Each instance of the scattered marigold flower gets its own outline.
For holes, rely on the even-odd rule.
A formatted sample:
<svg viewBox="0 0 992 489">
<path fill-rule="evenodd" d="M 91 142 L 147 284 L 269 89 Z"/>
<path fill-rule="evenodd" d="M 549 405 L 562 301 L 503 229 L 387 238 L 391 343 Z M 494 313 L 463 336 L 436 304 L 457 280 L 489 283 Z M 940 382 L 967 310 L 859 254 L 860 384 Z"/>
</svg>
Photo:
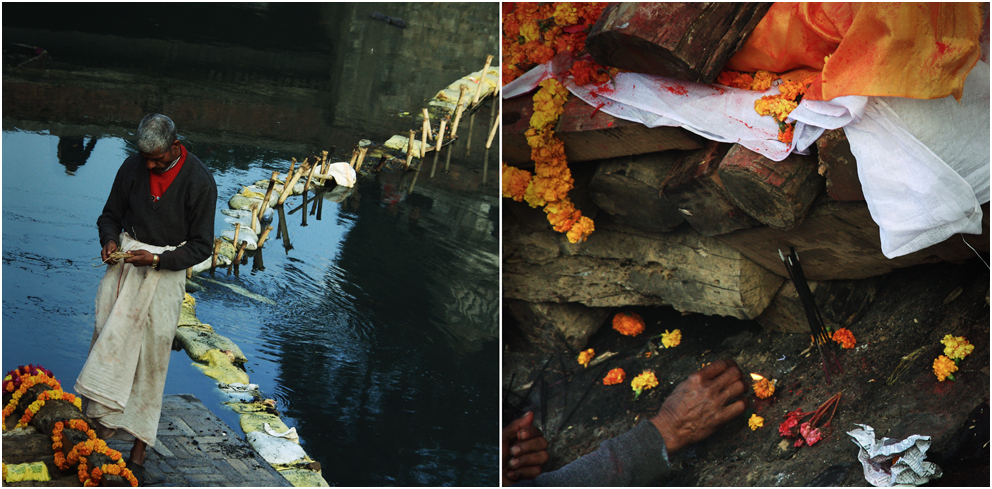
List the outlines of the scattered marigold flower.
<svg viewBox="0 0 992 489">
<path fill-rule="evenodd" d="M 832 339 L 836 342 L 840 344 L 844 349 L 850 349 L 854 347 L 856 343 L 856 340 L 852 332 L 846 328 L 840 328 L 833 333 Z"/>
<path fill-rule="evenodd" d="M 590 348 L 584 351 L 580 352 L 578 359 L 578 363 L 586 367 L 587 367 L 589 363 L 595 355 L 594 350 Z"/>
<path fill-rule="evenodd" d="M 798 103 L 790 100 L 785 100 L 775 95 L 769 95 L 755 101 L 754 106 L 755 110 L 759 115 L 766 116 L 771 115 L 777 122 L 784 122 L 792 111 L 798 106 Z"/>
<path fill-rule="evenodd" d="M 760 399 L 765 399 L 773 395 L 775 390 L 775 386 L 774 383 L 765 378 L 763 378 L 752 385 L 756 396 Z"/>
<path fill-rule="evenodd" d="M 790 124 L 786 124 L 784 130 L 780 130 L 779 134 L 777 135 L 777 139 L 781 142 L 787 144 L 791 144 L 794 138 L 795 122 Z"/>
<path fill-rule="evenodd" d="M 643 390 L 649 389 L 658 386 L 658 381 L 654 373 L 650 371 L 645 371 L 632 380 L 631 386 L 635 393 L 635 401 L 640 396 Z"/>
<path fill-rule="evenodd" d="M 748 425 L 752 431 L 754 431 L 763 426 L 764 418 L 760 417 L 753 413 L 748 421 Z"/>
<path fill-rule="evenodd" d="M 523 170 L 507 165 L 503 162 L 502 175 L 502 196 L 508 198 L 512 198 L 514 201 L 521 202 L 531 180 L 531 172 Z"/>
<path fill-rule="evenodd" d="M 944 354 L 949 358 L 953 360 L 961 360 L 971 353 L 974 349 L 974 345 L 972 345 L 963 337 L 955 337 L 949 334 L 947 334 L 940 342 L 945 345 Z"/>
<path fill-rule="evenodd" d="M 682 336 L 680 329 L 676 329 L 670 333 L 667 329 L 661 336 L 662 343 L 665 348 L 669 348 L 677 346 L 680 344 Z"/>
<path fill-rule="evenodd" d="M 645 327 L 643 319 L 639 314 L 631 312 L 620 312 L 615 315 L 612 322 L 613 329 L 614 329 L 624 335 L 631 336 L 636 336 L 643 332 Z"/>
<path fill-rule="evenodd" d="M 943 382 L 946 379 L 955 380 L 952 374 L 959 369 L 958 368 L 955 362 L 945 355 L 940 355 L 933 363 L 933 370 L 939 381 Z"/>
<path fill-rule="evenodd" d="M 613 385 L 618 384 L 624 382 L 625 378 L 625 372 L 622 368 L 617 368 L 611 369 L 603 380 L 603 385 Z"/>
</svg>

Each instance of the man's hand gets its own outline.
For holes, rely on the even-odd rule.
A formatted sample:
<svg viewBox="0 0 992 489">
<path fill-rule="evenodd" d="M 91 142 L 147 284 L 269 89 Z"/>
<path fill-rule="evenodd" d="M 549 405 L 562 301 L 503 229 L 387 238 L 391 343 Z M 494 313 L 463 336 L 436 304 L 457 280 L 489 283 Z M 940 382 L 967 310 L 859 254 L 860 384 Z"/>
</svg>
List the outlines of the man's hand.
<svg viewBox="0 0 992 489">
<path fill-rule="evenodd" d="M 534 479 L 542 473 L 542 466 L 548 461 L 549 456 L 546 450 L 548 445 L 547 441 L 538 428 L 532 425 L 535 413 L 529 412 L 506 427 L 502 433 L 502 486 L 508 486 L 524 479 Z"/>
<path fill-rule="evenodd" d="M 133 250 L 130 257 L 126 258 L 123 262 L 129 263 L 135 266 L 151 266 L 153 262 L 153 258 L 154 254 L 146 250 Z"/>
<path fill-rule="evenodd" d="M 111 239 L 101 250 L 101 258 L 104 263 L 115 264 L 116 260 L 111 259 L 110 256 L 113 253 L 117 251 L 118 247 L 117 243 Z"/>
<path fill-rule="evenodd" d="M 664 438 L 668 452 L 673 454 L 685 446 L 702 440 L 714 433 L 719 427 L 745 411 L 745 401 L 737 398 L 746 392 L 748 386 L 742 381 L 743 373 L 732 360 L 723 359 L 714 362 L 689 376 L 687 380 L 679 384 L 665 401 L 657 414 L 651 420 Z"/>
</svg>

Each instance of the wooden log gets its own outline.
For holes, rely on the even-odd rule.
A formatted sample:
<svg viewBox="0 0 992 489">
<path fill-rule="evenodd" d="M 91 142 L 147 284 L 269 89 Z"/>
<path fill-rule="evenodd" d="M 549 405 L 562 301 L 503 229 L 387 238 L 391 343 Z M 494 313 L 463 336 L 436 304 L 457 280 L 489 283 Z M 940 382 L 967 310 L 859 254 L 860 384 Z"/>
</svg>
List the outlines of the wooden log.
<svg viewBox="0 0 992 489">
<path fill-rule="evenodd" d="M 665 181 L 661 185 L 661 197 L 666 200 L 679 211 L 691 226 L 705 236 L 713 236 L 760 225 L 757 221 L 735 205 L 727 195 L 717 172 L 720 163 L 730 148 L 730 144 L 709 141 L 702 149 L 682 152 Z"/>
<path fill-rule="evenodd" d="M 851 151 L 849 142 L 843 129 L 827 130 L 816 142 L 819 161 L 819 173 L 826 178 L 826 191 L 831 198 L 838 201 L 865 201 L 864 195 L 858 174 L 856 159 Z"/>
<path fill-rule="evenodd" d="M 740 208 L 763 224 L 777 228 L 790 229 L 801 223 L 814 200 L 824 187 L 824 179 L 817 172 L 816 157 L 792 154 L 780 162 L 773 161 L 740 145 L 734 145 L 720 163 L 718 174 L 731 200 Z"/>
<path fill-rule="evenodd" d="M 592 307 L 622 307 L 636 305 L 671 306 L 680 311 L 754 319 L 764 310 L 784 280 L 716 239 L 703 236 L 689 227 L 683 226 L 672 232 L 649 235 L 631 234 L 599 226 L 583 244 L 572 245 L 565 236 L 546 227 L 526 229 L 515 221 L 503 233 L 504 262 L 502 275 L 504 298 L 540 302 L 577 302 Z"/>
<path fill-rule="evenodd" d="M 563 107 L 564 111 L 555 130 L 555 135 L 564 142 L 566 156 L 569 162 L 597 160 L 677 149 L 682 150 L 701 148 L 703 139 L 681 128 L 675 127 L 648 128 L 642 124 L 615 118 L 575 97 L 570 97 Z M 502 121 L 502 159 L 509 164 L 524 166 L 531 164 L 531 150 L 524 135 L 528 128 L 533 111 L 533 102 L 531 96 L 523 96 L 503 101 L 501 112 L 506 114 Z"/>
<path fill-rule="evenodd" d="M 2 440 L 3 464 L 16 464 L 40 461 L 48 462 L 53 459 L 52 441 L 50 436 L 40 433 L 28 433 L 10 434 L 4 433 Z"/>
<path fill-rule="evenodd" d="M 597 206 L 612 215 L 617 222 L 643 230 L 655 232 L 667 232 L 679 226 L 684 220 L 683 215 L 666 199 L 659 194 L 660 189 L 678 159 L 678 152 L 659 152 L 647 154 L 609 159 L 599 164 L 590 182 L 590 196 Z"/>
<path fill-rule="evenodd" d="M 591 30 L 586 41 L 586 48 L 599 64 L 616 67 L 632 71 L 706 83 L 712 82 L 732 55 L 740 48 L 771 5 L 767 3 L 737 3 L 708 2 L 704 3 L 617 3 L 607 7 Z"/>
<path fill-rule="evenodd" d="M 590 337 L 597 332 L 614 311 L 610 308 L 592 308 L 576 303 L 535 303 L 518 300 L 507 300 L 504 305 L 507 311 L 520 325 L 519 331 L 526 339 L 528 344 L 546 352 L 565 351 L 571 350 L 579 351 L 585 348 Z"/>
<path fill-rule="evenodd" d="M 959 235 L 952 236 L 944 242 L 913 253 L 889 260 L 882 254 L 878 227 L 872 219 L 865 202 L 831 202 L 827 201 L 814 208 L 799 226 L 791 231 L 764 226 L 752 228 L 721 235 L 716 238 L 780 276 L 787 277 L 786 270 L 778 255 L 778 249 L 785 251 L 794 245 L 802 260 L 802 266 L 807 279 L 816 281 L 866 278 L 887 273 L 895 269 L 927 263 L 965 260 L 976 256 Z M 964 235 L 968 243 L 980 250 L 987 251 L 989 246 L 989 203 L 982 206 L 984 214 L 982 236 Z"/>
</svg>

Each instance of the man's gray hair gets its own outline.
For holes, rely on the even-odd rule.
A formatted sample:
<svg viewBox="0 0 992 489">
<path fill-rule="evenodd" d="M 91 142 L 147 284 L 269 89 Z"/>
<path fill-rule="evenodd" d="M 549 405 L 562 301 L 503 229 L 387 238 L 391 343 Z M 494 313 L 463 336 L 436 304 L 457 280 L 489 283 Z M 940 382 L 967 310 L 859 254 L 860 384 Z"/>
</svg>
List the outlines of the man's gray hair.
<svg viewBox="0 0 992 489">
<path fill-rule="evenodd" d="M 174 141 L 178 139 L 176 129 L 172 120 L 168 117 L 164 115 L 156 113 L 146 115 L 139 124 L 137 132 L 137 146 L 140 152 L 145 153 L 155 153 L 168 149 Z"/>
</svg>

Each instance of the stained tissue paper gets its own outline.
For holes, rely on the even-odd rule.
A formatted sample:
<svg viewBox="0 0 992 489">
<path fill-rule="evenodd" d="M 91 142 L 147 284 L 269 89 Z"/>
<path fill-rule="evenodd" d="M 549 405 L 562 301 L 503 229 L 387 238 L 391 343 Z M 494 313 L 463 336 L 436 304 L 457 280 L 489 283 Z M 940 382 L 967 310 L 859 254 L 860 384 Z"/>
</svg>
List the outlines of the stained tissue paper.
<svg viewBox="0 0 992 489">
<path fill-rule="evenodd" d="M 916 435 L 900 440 L 883 437 L 880 441 L 876 440 L 872 426 L 858 424 L 861 428 L 848 432 L 860 449 L 858 458 L 863 466 L 866 480 L 875 487 L 887 487 L 905 485 L 917 486 L 942 476 L 942 470 L 936 464 L 924 461 L 931 444 L 930 436 Z"/>
</svg>

